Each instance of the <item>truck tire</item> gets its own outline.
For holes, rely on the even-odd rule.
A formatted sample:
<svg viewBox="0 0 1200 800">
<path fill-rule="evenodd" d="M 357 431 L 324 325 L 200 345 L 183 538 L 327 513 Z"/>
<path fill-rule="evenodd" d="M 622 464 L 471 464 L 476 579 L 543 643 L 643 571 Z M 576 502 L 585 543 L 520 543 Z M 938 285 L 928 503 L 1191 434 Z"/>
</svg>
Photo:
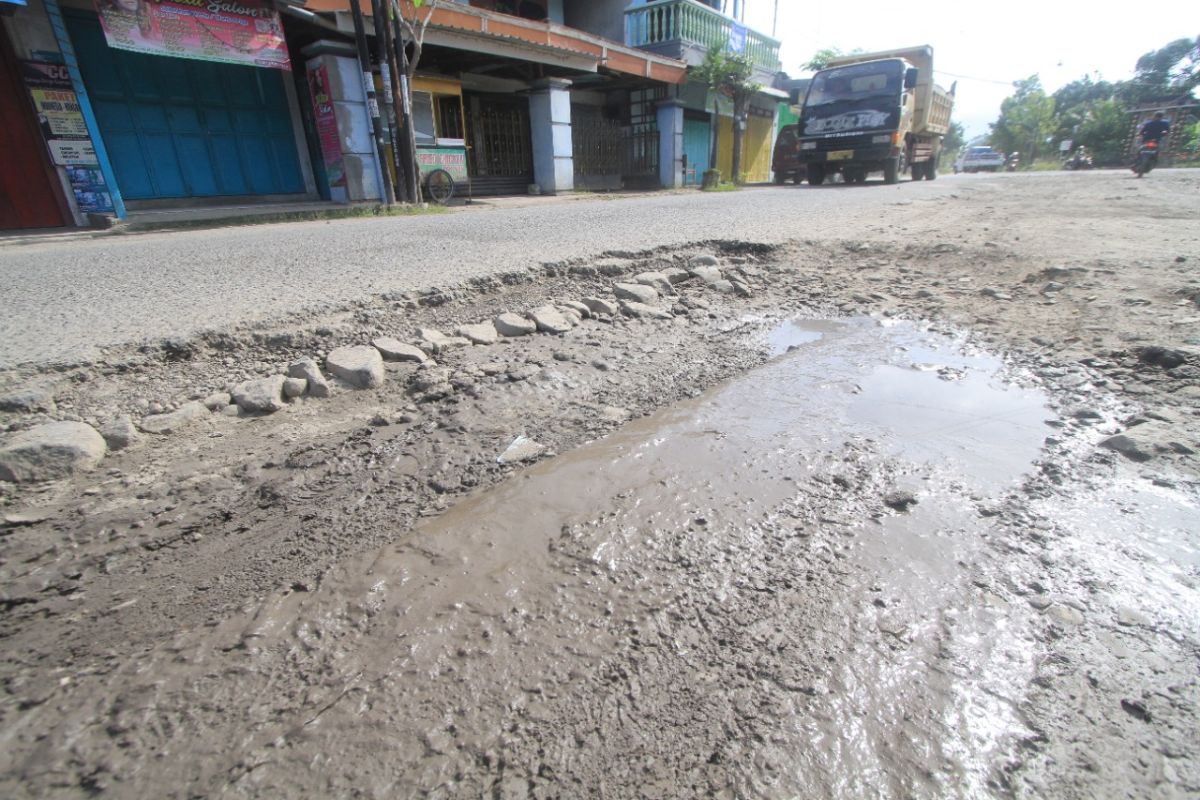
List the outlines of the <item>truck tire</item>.
<svg viewBox="0 0 1200 800">
<path fill-rule="evenodd" d="M 898 183 L 900 170 L 900 157 L 886 159 L 884 166 L 884 180 L 885 184 L 894 184 Z"/>
<path fill-rule="evenodd" d="M 813 164 L 808 166 L 807 171 L 807 179 L 810 186 L 819 186 L 824 182 L 825 176 L 825 167 Z"/>
<path fill-rule="evenodd" d="M 937 160 L 936 157 L 928 161 L 924 177 L 928 181 L 936 180 L 938 175 L 937 168 Z"/>
<path fill-rule="evenodd" d="M 775 185 L 783 185 L 786 181 L 788 176 L 786 172 L 780 171 L 776 171 L 774 175 L 774 181 Z"/>
</svg>

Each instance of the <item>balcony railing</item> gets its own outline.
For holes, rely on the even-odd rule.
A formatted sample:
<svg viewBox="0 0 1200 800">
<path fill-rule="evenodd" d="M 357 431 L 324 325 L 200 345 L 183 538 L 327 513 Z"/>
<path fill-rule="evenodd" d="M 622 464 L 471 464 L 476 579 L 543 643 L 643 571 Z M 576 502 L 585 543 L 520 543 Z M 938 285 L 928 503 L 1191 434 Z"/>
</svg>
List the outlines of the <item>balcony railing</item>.
<svg viewBox="0 0 1200 800">
<path fill-rule="evenodd" d="M 780 66 L 779 54 L 780 42 L 739 24 L 730 18 L 694 0 L 656 0 L 647 4 L 628 8 L 625 12 L 626 42 L 628 46 L 646 49 L 665 55 L 684 57 L 688 44 L 705 52 L 714 45 L 730 46 L 736 24 L 745 30 L 744 54 L 755 68 L 768 72 L 777 72 Z M 668 52 L 673 44 L 678 46 L 679 53 Z M 731 49 L 738 47 L 735 42 Z"/>
</svg>

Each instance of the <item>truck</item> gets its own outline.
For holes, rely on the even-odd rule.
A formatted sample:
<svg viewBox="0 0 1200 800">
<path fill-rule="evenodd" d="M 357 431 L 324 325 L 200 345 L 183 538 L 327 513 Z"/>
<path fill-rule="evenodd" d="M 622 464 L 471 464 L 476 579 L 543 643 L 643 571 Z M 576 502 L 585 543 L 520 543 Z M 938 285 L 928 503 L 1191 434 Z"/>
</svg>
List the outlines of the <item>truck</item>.
<svg viewBox="0 0 1200 800">
<path fill-rule="evenodd" d="M 838 57 L 814 75 L 803 101 L 799 123 L 799 152 L 809 184 L 816 187 L 840 172 L 846 183 L 863 183 L 871 172 L 882 171 L 886 184 L 895 184 L 906 170 L 911 170 L 913 180 L 935 180 L 942 142 L 949 129 L 955 87 L 948 91 L 934 84 L 932 47 L 924 46 Z"/>
</svg>

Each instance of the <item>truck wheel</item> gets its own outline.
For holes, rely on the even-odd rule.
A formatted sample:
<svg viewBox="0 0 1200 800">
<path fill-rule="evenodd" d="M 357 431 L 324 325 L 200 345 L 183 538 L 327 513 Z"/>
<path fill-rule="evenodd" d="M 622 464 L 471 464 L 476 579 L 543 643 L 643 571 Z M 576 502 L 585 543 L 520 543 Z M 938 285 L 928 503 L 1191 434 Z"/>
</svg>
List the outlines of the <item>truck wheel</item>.
<svg viewBox="0 0 1200 800">
<path fill-rule="evenodd" d="M 930 181 L 936 180 L 937 176 L 937 160 L 935 158 L 927 162 L 925 172 L 924 174 L 925 180 Z"/>
<path fill-rule="evenodd" d="M 774 175 L 774 183 L 777 185 L 783 185 L 786 181 L 787 177 L 787 173 L 780 171 L 776 171 Z"/>
<path fill-rule="evenodd" d="M 808 183 L 812 186 L 819 186 L 824 182 L 825 176 L 825 172 L 824 167 L 814 165 L 810 165 L 807 170 L 807 177 Z"/>
<path fill-rule="evenodd" d="M 884 164 L 884 180 L 885 184 L 894 184 L 898 183 L 900 170 L 900 159 L 897 157 L 887 159 Z"/>
</svg>

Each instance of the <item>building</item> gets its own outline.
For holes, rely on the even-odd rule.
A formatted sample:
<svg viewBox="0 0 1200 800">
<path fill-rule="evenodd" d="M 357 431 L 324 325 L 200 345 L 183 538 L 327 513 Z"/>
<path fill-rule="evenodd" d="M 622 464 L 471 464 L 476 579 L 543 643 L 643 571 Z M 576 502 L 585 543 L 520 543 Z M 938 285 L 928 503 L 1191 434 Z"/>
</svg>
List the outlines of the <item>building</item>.
<svg viewBox="0 0 1200 800">
<path fill-rule="evenodd" d="M 0 229 L 85 225 L 91 213 L 123 217 L 138 210 L 255 202 L 380 200 L 395 163 L 389 149 L 381 164 L 359 65 L 351 0 L 251 0 L 218 6 L 173 0 L 0 0 L 0 103 L 4 104 L 6 153 L 0 173 Z M 725 103 L 714 121 L 708 91 L 687 78 L 711 43 L 728 45 L 750 57 L 769 88 L 778 69 L 778 44 L 698 0 L 658 0 L 626 6 L 625 0 L 442 0 L 431 18 L 411 95 L 421 163 L 446 169 L 475 195 L 696 184 L 707 167 L 714 128 L 722 131 L 719 161 L 728 175 L 734 121 Z M 743 164 L 750 180 L 767 180 L 775 107 L 786 94 L 766 87 L 749 110 Z M 371 0 L 358 0 L 371 42 L 375 29 Z M 375 89 L 384 101 L 394 96 L 376 62 Z"/>
</svg>

